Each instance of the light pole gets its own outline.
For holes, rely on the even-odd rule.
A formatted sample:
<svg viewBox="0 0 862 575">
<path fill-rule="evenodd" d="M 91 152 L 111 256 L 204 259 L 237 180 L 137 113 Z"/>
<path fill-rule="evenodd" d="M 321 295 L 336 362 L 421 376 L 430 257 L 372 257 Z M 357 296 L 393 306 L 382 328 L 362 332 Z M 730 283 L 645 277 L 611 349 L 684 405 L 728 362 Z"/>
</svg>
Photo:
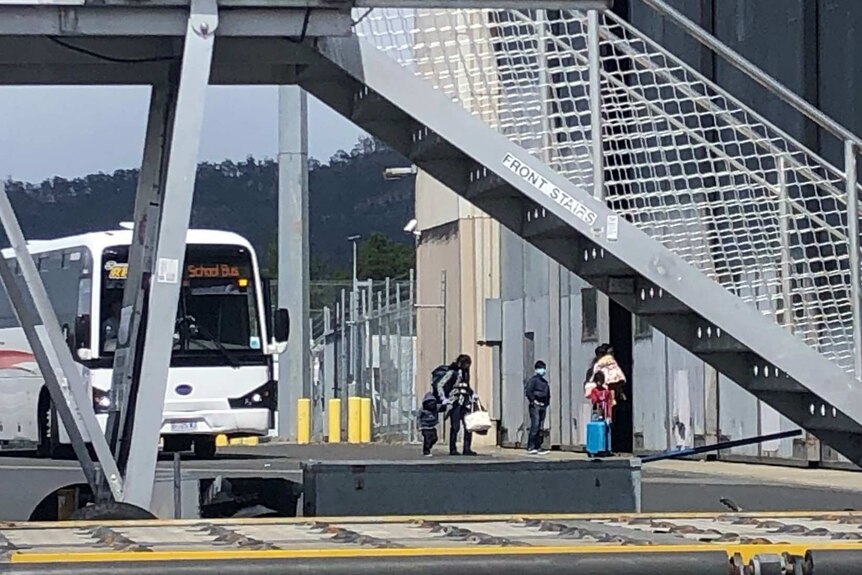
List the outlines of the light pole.
<svg viewBox="0 0 862 575">
<path fill-rule="evenodd" d="M 357 262 L 358 258 L 358 254 L 357 243 L 361 236 L 359 235 L 352 235 L 347 238 L 353 245 L 353 269 L 351 299 L 350 320 L 351 333 L 350 337 L 351 357 L 351 378 L 354 385 L 354 393 L 356 393 L 357 371 L 357 357 L 358 351 L 357 340 L 357 326 L 356 321 L 358 302 L 358 266 Z"/>
<path fill-rule="evenodd" d="M 409 167 L 395 167 L 385 168 L 383 172 L 384 178 L 386 180 L 398 180 L 405 176 L 416 175 L 418 171 L 416 165 L 412 165 Z"/>
</svg>

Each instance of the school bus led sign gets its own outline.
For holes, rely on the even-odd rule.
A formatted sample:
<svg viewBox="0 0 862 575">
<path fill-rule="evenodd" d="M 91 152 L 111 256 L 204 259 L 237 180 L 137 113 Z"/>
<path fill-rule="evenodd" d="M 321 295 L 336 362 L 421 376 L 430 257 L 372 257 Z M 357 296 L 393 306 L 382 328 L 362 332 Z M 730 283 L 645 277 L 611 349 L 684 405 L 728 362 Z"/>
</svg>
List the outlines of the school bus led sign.
<svg viewBox="0 0 862 575">
<path fill-rule="evenodd" d="M 192 279 L 201 278 L 236 278 L 240 277 L 240 272 L 239 267 L 226 264 L 213 264 L 211 265 L 188 265 L 186 272 L 187 277 Z"/>
<path fill-rule="evenodd" d="M 194 279 L 203 278 L 239 278 L 241 275 L 239 267 L 226 264 L 214 264 L 210 265 L 187 265 L 186 277 Z M 106 263 L 105 268 L 108 272 L 108 279 L 115 280 L 126 280 L 128 272 L 128 264 L 110 261 Z"/>
</svg>

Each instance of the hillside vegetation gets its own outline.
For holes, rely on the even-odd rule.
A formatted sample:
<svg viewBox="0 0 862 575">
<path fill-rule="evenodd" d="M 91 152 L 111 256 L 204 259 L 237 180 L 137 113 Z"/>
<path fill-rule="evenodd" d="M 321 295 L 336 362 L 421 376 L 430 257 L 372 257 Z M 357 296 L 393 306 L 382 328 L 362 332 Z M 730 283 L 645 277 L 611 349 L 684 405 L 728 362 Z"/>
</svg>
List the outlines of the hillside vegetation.
<svg viewBox="0 0 862 575">
<path fill-rule="evenodd" d="M 392 181 L 383 179 L 384 168 L 408 166 L 410 162 L 373 139 L 363 137 L 350 152 L 340 150 L 325 163 L 309 159 L 310 215 L 310 237 L 313 278 L 346 278 L 351 265 L 352 248 L 346 237 L 357 233 L 366 240 L 360 260 L 360 273 L 371 277 L 402 274 L 413 264 L 412 237 L 403 232 L 404 225 L 413 215 L 414 180 L 410 177 Z M 121 221 L 131 221 L 138 170 L 127 169 L 70 179 L 56 177 L 37 183 L 7 181 L 10 197 L 28 239 L 46 239 L 90 231 L 116 229 Z M 231 230 L 247 238 L 257 251 L 263 267 L 274 273 L 275 239 L 277 220 L 277 165 L 273 159 L 257 160 L 250 157 L 242 162 L 203 163 L 199 165 L 191 223 L 193 227 Z"/>
</svg>

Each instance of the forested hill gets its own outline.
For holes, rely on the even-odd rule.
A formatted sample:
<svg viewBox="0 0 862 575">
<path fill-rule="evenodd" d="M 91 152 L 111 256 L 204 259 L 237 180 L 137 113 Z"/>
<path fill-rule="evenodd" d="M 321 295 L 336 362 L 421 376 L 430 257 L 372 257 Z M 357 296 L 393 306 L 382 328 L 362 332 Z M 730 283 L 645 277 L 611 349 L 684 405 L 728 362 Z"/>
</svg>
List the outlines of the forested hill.
<svg viewBox="0 0 862 575">
<path fill-rule="evenodd" d="M 346 269 L 352 249 L 347 239 L 348 235 L 359 234 L 366 238 L 373 232 L 379 232 L 396 242 L 409 243 L 413 240 L 401 230 L 412 217 L 414 190 L 412 177 L 387 182 L 383 177 L 384 168 L 410 165 L 407 160 L 372 139 L 361 139 L 350 152 L 339 151 L 326 163 L 310 159 L 310 240 L 314 270 Z M 119 222 L 131 220 L 138 170 L 119 170 L 111 174 L 100 173 L 73 179 L 55 178 L 36 184 L 13 181 L 6 184 L 27 239 L 45 239 L 85 232 L 118 228 Z M 237 232 L 252 241 L 265 267 L 268 247 L 276 232 L 277 212 L 277 167 L 274 161 L 249 158 L 243 162 L 204 163 L 199 165 L 192 219 L 192 227 L 224 229 Z"/>
</svg>

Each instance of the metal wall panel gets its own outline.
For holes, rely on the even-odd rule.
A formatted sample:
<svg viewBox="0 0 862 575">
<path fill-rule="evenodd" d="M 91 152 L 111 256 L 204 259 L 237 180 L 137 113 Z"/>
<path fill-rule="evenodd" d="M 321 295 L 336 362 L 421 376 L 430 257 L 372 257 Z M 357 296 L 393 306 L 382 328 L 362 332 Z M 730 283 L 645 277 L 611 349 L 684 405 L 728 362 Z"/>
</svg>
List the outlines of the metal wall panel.
<svg viewBox="0 0 862 575">
<path fill-rule="evenodd" d="M 720 374 L 719 379 L 719 423 L 722 441 L 739 439 L 758 435 L 759 406 L 756 398 L 734 382 Z M 759 449 L 756 444 L 732 449 L 727 452 L 737 455 L 757 456 Z"/>
<path fill-rule="evenodd" d="M 518 441 L 519 428 L 522 424 L 523 416 L 523 343 L 524 324 L 523 305 L 523 300 L 503 301 L 503 319 L 502 370 L 502 387 L 501 400 L 502 404 L 501 425 L 502 429 L 501 438 L 506 443 Z"/>
<path fill-rule="evenodd" d="M 633 381 L 637 381 L 638 389 L 633 392 L 635 402 L 633 420 L 635 436 L 634 447 L 641 450 L 660 451 L 668 448 L 668 435 L 667 424 L 668 404 L 667 367 L 664 360 L 667 347 L 667 338 L 660 333 L 654 332 L 653 338 L 637 340 L 634 347 L 634 370 Z"/>
<path fill-rule="evenodd" d="M 509 301 L 522 298 L 524 294 L 524 261 L 523 240 L 507 228 L 501 226 L 500 263 L 501 275 L 500 296 L 503 301 Z"/>
<path fill-rule="evenodd" d="M 714 34 L 722 41 L 771 75 L 791 90 L 811 101 L 816 101 L 817 93 L 816 70 L 816 2 L 805 0 L 723 0 L 714 4 L 715 26 Z M 794 110 L 733 67 L 717 59 L 715 65 L 715 79 L 718 84 L 777 124 L 804 144 L 816 148 L 816 132 L 810 123 L 804 122 Z"/>
<path fill-rule="evenodd" d="M 862 108 L 859 104 L 859 95 L 862 91 L 862 10 L 862 3 L 857 0 L 817 0 L 818 25 L 817 38 L 818 69 L 817 82 L 817 105 L 828 115 L 858 135 L 862 133 Z M 821 131 L 820 151 L 823 156 L 837 166 L 843 165 L 843 149 L 840 142 Z"/>
</svg>

